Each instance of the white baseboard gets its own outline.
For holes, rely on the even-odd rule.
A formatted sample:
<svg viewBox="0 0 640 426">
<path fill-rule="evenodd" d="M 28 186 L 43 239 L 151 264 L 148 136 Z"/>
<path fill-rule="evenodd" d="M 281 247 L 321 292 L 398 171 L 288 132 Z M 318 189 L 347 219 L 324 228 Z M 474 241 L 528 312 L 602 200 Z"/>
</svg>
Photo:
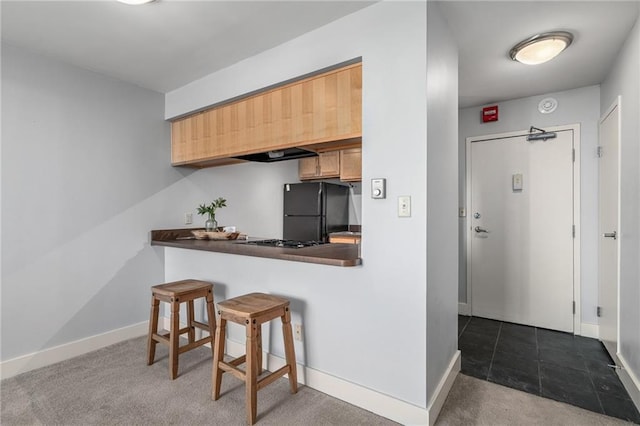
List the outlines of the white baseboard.
<svg viewBox="0 0 640 426">
<path fill-rule="evenodd" d="M 461 351 L 457 350 L 451 360 L 449 365 L 436 389 L 434 394 L 427 408 L 429 424 L 429 426 L 433 426 L 442 408 L 452 386 L 454 381 L 458 374 L 461 368 Z"/>
<path fill-rule="evenodd" d="M 471 307 L 469 304 L 460 302 L 458 304 L 458 314 L 461 315 L 470 316 L 471 314 Z"/>
<path fill-rule="evenodd" d="M 580 335 L 586 337 L 592 338 L 599 339 L 599 325 L 595 324 L 587 323 L 581 323 L 581 330 Z"/>
<path fill-rule="evenodd" d="M 620 379 L 635 405 L 640 412 L 640 381 L 638 377 L 629 367 L 628 364 L 622 355 L 618 352 L 617 357 L 619 362 L 622 369 L 615 369 Z"/>
<path fill-rule="evenodd" d="M 143 322 L 79 340 L 18 357 L 6 361 L 0 362 L 0 378 L 5 379 L 39 368 L 43 367 L 75 357 L 126 340 L 148 334 L 148 321 Z"/>
<path fill-rule="evenodd" d="M 403 424 L 414 425 L 427 425 L 429 418 L 429 412 L 424 409 L 381 393 L 305 366 L 298 364 L 297 368 L 298 382 L 319 391 L 379 415 Z M 265 354 L 263 361 L 264 367 L 270 371 L 275 371 L 285 365 L 285 360 L 271 354 Z M 226 353 L 233 357 L 241 356 L 245 350 L 245 345 L 227 339 Z"/>
</svg>

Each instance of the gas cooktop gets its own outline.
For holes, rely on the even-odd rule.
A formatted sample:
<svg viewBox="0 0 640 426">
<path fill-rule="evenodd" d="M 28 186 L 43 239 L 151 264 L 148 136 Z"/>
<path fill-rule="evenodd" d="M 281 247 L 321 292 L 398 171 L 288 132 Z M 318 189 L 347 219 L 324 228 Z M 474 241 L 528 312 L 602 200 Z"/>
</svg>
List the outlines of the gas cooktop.
<svg viewBox="0 0 640 426">
<path fill-rule="evenodd" d="M 326 243 L 325 242 L 317 241 L 300 241 L 292 240 L 270 239 L 265 240 L 259 240 L 249 241 L 245 244 L 273 247 L 296 248 L 300 248 L 314 246 L 318 246 Z"/>
</svg>

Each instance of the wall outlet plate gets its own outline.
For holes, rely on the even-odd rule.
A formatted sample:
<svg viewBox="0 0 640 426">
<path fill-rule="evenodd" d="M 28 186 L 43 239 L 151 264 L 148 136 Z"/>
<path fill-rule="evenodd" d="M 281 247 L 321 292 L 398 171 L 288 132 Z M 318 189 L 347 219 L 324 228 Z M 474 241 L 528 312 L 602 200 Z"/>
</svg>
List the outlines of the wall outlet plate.
<svg viewBox="0 0 640 426">
<path fill-rule="evenodd" d="M 302 325 L 300 324 L 294 324 L 294 339 L 298 341 L 302 341 L 303 339 L 303 332 Z"/>
<path fill-rule="evenodd" d="M 398 217 L 410 217 L 411 215 L 411 197 L 409 196 L 399 196 L 398 199 Z"/>
</svg>

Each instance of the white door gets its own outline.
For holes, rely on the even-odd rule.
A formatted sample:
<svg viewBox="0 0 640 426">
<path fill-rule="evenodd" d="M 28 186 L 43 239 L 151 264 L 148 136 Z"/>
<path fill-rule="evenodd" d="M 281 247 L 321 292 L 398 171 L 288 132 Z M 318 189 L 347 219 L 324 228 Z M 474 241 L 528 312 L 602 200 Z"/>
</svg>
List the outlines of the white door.
<svg viewBox="0 0 640 426">
<path fill-rule="evenodd" d="M 619 108 L 617 102 L 603 118 L 600 123 L 599 136 L 600 141 L 599 156 L 599 278 L 599 332 L 600 338 L 614 360 L 616 359 L 618 336 L 618 238 L 619 230 L 618 226 L 619 178 L 618 168 L 619 162 Z"/>
<path fill-rule="evenodd" d="M 574 292 L 573 257 L 573 157 L 574 139 L 573 130 L 558 131 L 556 138 L 529 142 L 524 135 L 471 142 L 468 169 L 470 176 L 469 224 L 468 235 L 470 242 L 468 266 L 471 291 L 472 315 L 569 332 L 573 332 L 573 296 Z"/>
</svg>

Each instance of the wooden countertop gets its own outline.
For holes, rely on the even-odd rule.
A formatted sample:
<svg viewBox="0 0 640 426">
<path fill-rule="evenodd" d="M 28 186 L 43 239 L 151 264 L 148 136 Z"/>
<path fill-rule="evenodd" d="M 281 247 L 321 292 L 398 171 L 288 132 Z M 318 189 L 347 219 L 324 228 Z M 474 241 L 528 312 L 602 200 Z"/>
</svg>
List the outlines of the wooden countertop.
<svg viewBox="0 0 640 426">
<path fill-rule="evenodd" d="M 358 246 L 353 244 L 325 244 L 318 246 L 299 248 L 268 247 L 248 244 L 246 240 L 207 240 L 183 239 L 187 237 L 192 237 L 191 229 L 173 229 L 169 230 L 151 230 L 151 245 L 233 254 L 319 264 L 347 267 L 361 265 L 362 261 L 358 254 Z"/>
</svg>

